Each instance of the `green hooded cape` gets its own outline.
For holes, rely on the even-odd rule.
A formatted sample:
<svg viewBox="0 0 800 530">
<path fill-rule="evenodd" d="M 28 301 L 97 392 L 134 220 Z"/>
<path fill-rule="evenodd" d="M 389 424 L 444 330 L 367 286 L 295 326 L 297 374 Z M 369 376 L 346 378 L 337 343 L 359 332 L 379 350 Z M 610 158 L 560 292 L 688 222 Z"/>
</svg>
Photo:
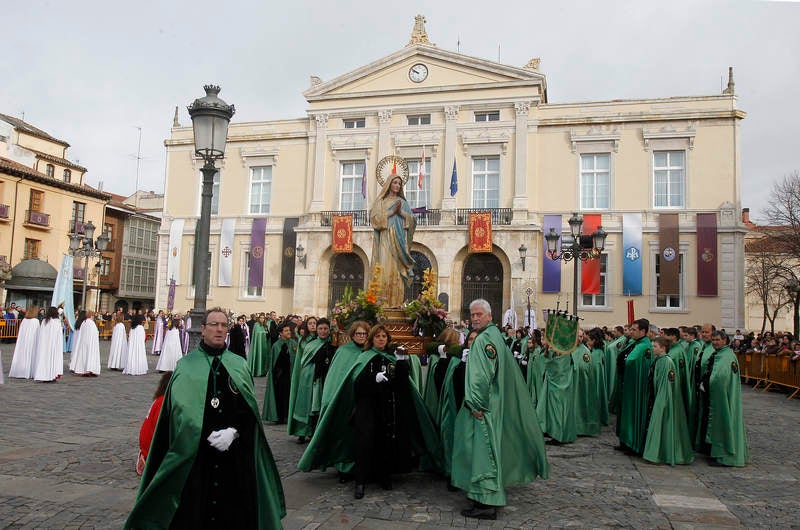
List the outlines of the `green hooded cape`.
<svg viewBox="0 0 800 530">
<path fill-rule="evenodd" d="M 603 348 L 596 348 L 591 351 L 591 361 L 594 368 L 594 372 L 595 381 L 593 385 L 597 401 L 597 406 L 601 425 L 609 425 L 609 417 L 608 396 L 609 390 L 606 386 L 607 379 L 606 376 L 608 369 L 605 363 L 605 352 Z"/>
<path fill-rule="evenodd" d="M 684 411 L 685 411 L 679 381 L 680 375 L 671 357 L 665 354 L 656 356 L 651 367 L 653 372 L 651 393 L 654 392 L 652 399 L 653 404 L 644 448 L 643 457 L 647 461 L 672 465 L 681 464 L 690 464 L 694 459 L 694 454 Z"/>
<path fill-rule="evenodd" d="M 628 447 L 638 454 L 642 454 L 644 447 L 647 416 L 649 377 L 649 371 L 652 360 L 651 343 L 649 337 L 645 336 L 637 340 L 631 352 L 626 359 L 621 396 L 621 411 L 617 418 L 620 443 Z"/>
<path fill-rule="evenodd" d="M 294 359 L 296 355 L 297 345 L 295 341 L 291 339 L 278 339 L 272 346 L 272 350 L 269 359 L 269 369 L 267 373 L 266 386 L 262 409 L 262 419 L 266 421 L 278 421 L 277 403 L 275 394 L 273 376 L 273 371 L 283 345 L 287 343 L 290 359 L 290 367 L 294 363 Z"/>
<path fill-rule="evenodd" d="M 538 476 L 547 478 L 549 471 L 543 437 L 520 370 L 512 354 L 505 344 L 500 331 L 490 322 L 476 337 L 471 347 L 465 375 L 465 404 L 456 417 L 451 480 L 452 484 L 466 491 L 468 498 L 487 505 L 502 506 L 506 504 L 505 486 L 531 482 Z M 478 421 L 470 411 L 482 411 L 483 419 Z"/>
<path fill-rule="evenodd" d="M 694 440 L 694 427 L 696 424 L 696 405 L 695 390 L 692 382 L 693 378 L 694 362 L 693 354 L 690 350 L 689 343 L 683 342 L 677 342 L 672 346 L 667 354 L 673 362 L 675 366 L 675 385 L 676 391 L 680 392 L 690 440 Z"/>
<path fill-rule="evenodd" d="M 271 344 L 265 328 L 260 322 L 254 322 L 253 333 L 247 358 L 247 362 L 250 372 L 253 377 L 258 377 L 265 376 L 269 370 L 270 365 L 269 358 L 271 351 Z"/>
<path fill-rule="evenodd" d="M 573 383 L 576 429 L 578 435 L 595 436 L 599 435 L 601 430 L 601 402 L 597 399 L 601 395 L 605 397 L 604 386 L 605 382 L 602 367 L 602 357 L 595 356 L 584 344 L 580 344 L 571 354 L 575 371 Z"/>
<path fill-rule="evenodd" d="M 453 380 L 454 374 L 457 368 L 461 363 L 460 357 L 453 357 L 441 360 L 438 362 L 448 362 L 447 369 L 443 383 L 438 415 L 439 419 L 439 430 L 441 438 L 443 454 L 443 471 L 446 477 L 450 477 L 452 469 L 452 456 L 454 441 L 454 435 L 456 418 L 461 404 L 456 402 L 455 388 Z"/>
<path fill-rule="evenodd" d="M 537 408 L 540 397 L 545 395 L 543 390 L 546 359 L 541 346 L 537 346 L 528 356 L 527 377 L 527 383 L 533 406 Z"/>
<path fill-rule="evenodd" d="M 440 361 L 439 353 L 432 353 L 429 357 L 424 387 L 421 391 L 423 400 L 428 411 L 435 425 L 439 426 L 440 418 L 439 410 L 440 398 L 437 392 L 434 376 L 437 366 Z M 446 355 L 445 360 L 446 363 Z"/>
<path fill-rule="evenodd" d="M 330 401 L 321 416 L 315 432 L 298 465 L 298 470 L 307 471 L 318 469 L 323 470 L 335 464 L 354 462 L 354 434 L 350 421 L 355 404 L 354 384 L 361 372 L 376 355 L 380 355 L 393 363 L 397 361 L 394 355 L 371 349 L 360 354 L 356 361 L 339 381 L 332 393 Z M 411 440 L 416 453 L 426 453 L 426 462 L 437 470 L 442 468 L 440 441 L 429 415 L 415 384 L 409 378 L 410 392 L 421 437 Z"/>
<path fill-rule="evenodd" d="M 198 348 L 183 357 L 178 363 L 168 385 L 134 506 L 125 525 L 125 529 L 145 529 L 168 528 L 180 502 L 185 482 L 192 468 L 199 446 L 203 423 L 210 366 L 207 353 Z M 250 407 L 255 424 L 254 457 L 257 489 L 259 529 L 281 528 L 281 520 L 286 514 L 282 485 L 273 457 L 262 428 L 254 392 L 254 385 L 245 360 L 226 349 L 220 357 L 222 364 Z"/>
<path fill-rule="evenodd" d="M 607 343 L 606 344 L 604 350 L 606 373 L 606 385 L 609 402 L 610 405 L 613 398 L 613 393 L 616 383 L 616 367 L 617 357 L 619 353 L 627 343 L 627 337 L 623 335 Z"/>
<path fill-rule="evenodd" d="M 315 336 L 313 339 L 303 341 L 302 347 L 299 351 L 292 368 L 292 375 L 287 423 L 287 431 L 289 435 L 298 436 L 312 436 L 313 428 L 310 424 L 310 419 L 314 409 L 314 380 L 315 366 L 313 362 L 314 356 L 319 349 L 326 341 Z"/>
<path fill-rule="evenodd" d="M 559 442 L 564 443 L 574 442 L 577 438 L 577 428 L 574 381 L 575 375 L 575 367 L 571 354 L 560 355 L 551 349 L 545 362 L 545 369 L 543 389 L 543 396 L 539 397 L 536 409 L 537 416 L 542 430 Z"/>
</svg>

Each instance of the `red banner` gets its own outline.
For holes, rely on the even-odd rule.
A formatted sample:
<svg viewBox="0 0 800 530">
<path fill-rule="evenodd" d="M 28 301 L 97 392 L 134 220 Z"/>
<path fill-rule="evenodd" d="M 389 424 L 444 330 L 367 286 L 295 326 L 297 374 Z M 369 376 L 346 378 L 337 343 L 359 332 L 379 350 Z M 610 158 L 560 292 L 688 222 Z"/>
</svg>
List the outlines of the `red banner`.
<svg viewBox="0 0 800 530">
<path fill-rule="evenodd" d="M 350 253 L 353 249 L 353 219 L 352 215 L 334 215 L 332 218 L 332 249 L 334 253 Z"/>
<path fill-rule="evenodd" d="M 469 253 L 488 253 L 492 252 L 492 224 L 490 212 L 470 212 L 469 217 Z"/>
<path fill-rule="evenodd" d="M 582 294 L 601 294 L 600 285 L 600 271 L 601 267 L 600 258 L 585 261 L 581 263 L 581 290 Z M 602 223 L 600 214 L 586 214 L 583 216 L 582 235 L 592 235 Z"/>
<path fill-rule="evenodd" d="M 632 324 L 633 323 L 635 319 L 634 306 L 634 299 L 633 301 L 632 299 L 627 301 L 627 315 L 628 319 L 627 321 L 628 325 Z"/>
<path fill-rule="evenodd" d="M 718 275 L 717 268 L 717 225 L 715 213 L 697 213 L 697 296 L 717 296 Z"/>
</svg>

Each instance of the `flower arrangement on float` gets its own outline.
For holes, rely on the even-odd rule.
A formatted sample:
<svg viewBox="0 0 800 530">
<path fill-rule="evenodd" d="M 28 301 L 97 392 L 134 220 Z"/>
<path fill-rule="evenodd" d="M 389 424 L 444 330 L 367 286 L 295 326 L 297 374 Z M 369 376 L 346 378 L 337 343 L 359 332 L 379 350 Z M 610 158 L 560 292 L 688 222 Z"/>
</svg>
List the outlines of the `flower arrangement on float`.
<svg viewBox="0 0 800 530">
<path fill-rule="evenodd" d="M 409 302 L 404 306 L 404 310 L 407 317 L 412 320 L 414 331 L 421 331 L 423 336 L 436 336 L 447 327 L 447 312 L 444 308 L 444 306 L 438 299 L 436 295 L 437 273 L 433 270 L 429 268 L 423 272 L 423 278 L 422 289 L 419 295 L 416 299 Z"/>
<path fill-rule="evenodd" d="M 350 285 L 346 286 L 341 300 L 335 304 L 332 310 L 332 317 L 337 323 L 338 328 L 343 331 L 347 329 L 351 323 L 361 319 L 373 325 L 382 322 L 386 319 L 383 309 L 384 298 L 380 286 L 380 277 L 382 273 L 382 267 L 377 263 L 373 268 L 370 282 L 366 291 L 359 289 L 355 295 Z"/>
</svg>

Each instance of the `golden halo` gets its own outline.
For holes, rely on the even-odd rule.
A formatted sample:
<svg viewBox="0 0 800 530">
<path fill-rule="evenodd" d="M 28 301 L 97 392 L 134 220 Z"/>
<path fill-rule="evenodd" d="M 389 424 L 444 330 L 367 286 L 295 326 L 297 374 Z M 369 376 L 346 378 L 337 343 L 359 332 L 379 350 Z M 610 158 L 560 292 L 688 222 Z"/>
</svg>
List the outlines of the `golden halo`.
<svg viewBox="0 0 800 530">
<path fill-rule="evenodd" d="M 388 155 L 379 161 L 376 167 L 376 179 L 380 186 L 384 186 L 386 179 L 391 173 L 392 167 L 396 162 L 398 174 L 397 174 L 401 179 L 404 186 L 409 178 L 409 170 L 407 161 L 402 157 L 394 155 Z"/>
</svg>

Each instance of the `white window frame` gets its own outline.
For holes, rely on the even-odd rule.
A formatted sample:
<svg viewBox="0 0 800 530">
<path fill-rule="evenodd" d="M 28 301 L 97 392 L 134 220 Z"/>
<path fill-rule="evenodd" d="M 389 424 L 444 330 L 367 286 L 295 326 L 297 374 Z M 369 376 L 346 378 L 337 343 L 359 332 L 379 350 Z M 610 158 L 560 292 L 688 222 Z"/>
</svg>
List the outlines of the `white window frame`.
<svg viewBox="0 0 800 530">
<path fill-rule="evenodd" d="M 419 114 L 417 115 L 407 115 L 407 124 L 410 126 L 414 126 L 431 125 L 431 114 Z"/>
<path fill-rule="evenodd" d="M 471 208 L 485 208 L 487 209 L 500 207 L 501 193 L 501 157 L 498 155 L 490 155 L 486 156 L 475 156 L 471 157 L 471 171 L 472 175 L 471 182 Z M 498 164 L 497 175 L 497 189 L 488 187 L 488 178 L 495 172 L 488 170 L 489 159 L 496 159 Z M 486 180 L 484 187 L 478 187 L 476 182 L 479 177 L 484 177 Z M 476 170 L 476 162 L 483 161 L 483 168 Z M 496 197 L 489 197 L 493 190 L 496 194 Z M 492 205 L 493 199 L 496 204 Z"/>
<path fill-rule="evenodd" d="M 653 208 L 662 210 L 679 209 L 686 208 L 687 200 L 687 178 L 688 154 L 686 149 L 654 149 L 651 154 L 651 167 L 652 199 Z M 671 181 L 670 177 L 672 172 L 682 171 L 680 186 L 682 187 L 681 200 L 681 204 L 671 204 L 671 195 L 670 191 L 671 185 Z M 667 203 L 661 205 L 657 204 L 657 196 L 656 171 L 667 171 L 666 184 L 666 199 Z M 675 153 L 681 153 L 683 157 L 683 166 L 672 166 L 671 155 Z M 667 166 L 656 166 L 656 155 L 662 153 L 666 153 L 667 157 Z"/>
<path fill-rule="evenodd" d="M 609 283 L 611 276 L 608 270 L 609 264 L 611 263 L 608 252 L 602 252 L 600 259 L 601 259 L 600 276 L 601 293 L 597 295 L 593 294 L 586 294 L 580 293 L 579 302 L 581 308 L 586 310 L 601 309 L 608 309 L 610 305 L 609 302 L 609 292 L 610 294 Z M 579 283 L 582 277 L 582 268 L 585 262 L 580 262 L 578 267 Z M 599 297 L 603 297 L 603 303 L 598 303 L 597 300 Z"/>
<path fill-rule="evenodd" d="M 248 286 L 249 274 L 249 264 L 250 250 L 249 246 L 241 250 L 240 284 L 240 294 L 239 298 L 245 300 L 264 300 L 264 285 L 259 288 L 251 288 Z M 266 251 L 264 262 L 266 265 Z"/>
<path fill-rule="evenodd" d="M 650 299 L 650 313 L 688 313 L 689 309 L 687 304 L 686 287 L 686 270 L 688 251 L 688 244 L 681 243 L 681 247 L 679 251 L 680 266 L 679 279 L 679 285 L 680 293 L 677 297 L 679 306 L 659 306 L 658 301 L 656 263 L 660 258 L 660 253 L 658 247 L 658 241 L 651 241 L 650 246 L 650 288 L 651 292 Z M 663 295 L 672 298 L 676 295 Z"/>
<path fill-rule="evenodd" d="M 427 207 L 431 205 L 430 196 L 431 161 L 430 157 L 425 157 L 425 174 L 423 178 L 423 187 L 420 191 L 418 187 L 419 165 L 420 159 L 407 159 L 409 170 L 409 178 L 405 186 L 404 192 L 408 203 L 411 208 Z"/>
<path fill-rule="evenodd" d="M 366 118 L 345 118 L 341 121 L 343 121 L 343 128 L 348 129 L 358 129 L 366 127 Z"/>
<path fill-rule="evenodd" d="M 495 110 L 491 111 L 474 111 L 474 120 L 476 123 L 481 122 L 489 122 L 500 121 L 500 110 Z"/>
<path fill-rule="evenodd" d="M 580 209 L 584 211 L 607 210 L 611 207 L 612 159 L 611 153 L 607 152 L 579 153 L 578 160 L 579 167 L 578 172 L 579 177 L 578 179 L 579 199 Z M 602 205 L 598 205 L 598 179 L 605 173 L 607 187 L 606 204 Z M 584 179 L 592 179 L 593 183 L 592 188 L 593 190 L 590 207 L 585 204 L 584 185 Z M 608 170 L 597 170 L 597 157 L 604 156 L 608 158 Z M 592 157 L 593 169 L 584 169 L 584 157 Z"/>
<path fill-rule="evenodd" d="M 265 165 L 261 166 L 250 166 L 250 187 L 248 201 L 248 211 L 250 215 L 262 215 L 270 213 L 271 199 L 271 186 L 273 179 L 272 172 L 274 168 L 270 165 Z M 258 186 L 259 190 L 258 194 L 263 200 L 264 188 L 266 186 L 266 203 L 262 202 L 255 204 L 253 202 L 254 196 L 254 189 Z M 261 178 L 256 180 L 257 175 Z"/>
<path fill-rule="evenodd" d="M 341 211 L 357 211 L 366 209 L 365 200 L 361 193 L 362 185 L 362 180 L 364 177 L 364 169 L 366 166 L 366 160 L 362 159 L 360 160 L 344 160 L 340 162 L 339 173 L 339 194 L 338 209 Z M 349 191 L 345 192 L 345 180 L 351 180 L 353 186 Z M 350 207 L 346 207 L 345 197 L 345 193 L 349 194 L 351 200 Z M 346 175 L 345 172 L 347 166 L 352 166 L 352 171 Z"/>
</svg>

